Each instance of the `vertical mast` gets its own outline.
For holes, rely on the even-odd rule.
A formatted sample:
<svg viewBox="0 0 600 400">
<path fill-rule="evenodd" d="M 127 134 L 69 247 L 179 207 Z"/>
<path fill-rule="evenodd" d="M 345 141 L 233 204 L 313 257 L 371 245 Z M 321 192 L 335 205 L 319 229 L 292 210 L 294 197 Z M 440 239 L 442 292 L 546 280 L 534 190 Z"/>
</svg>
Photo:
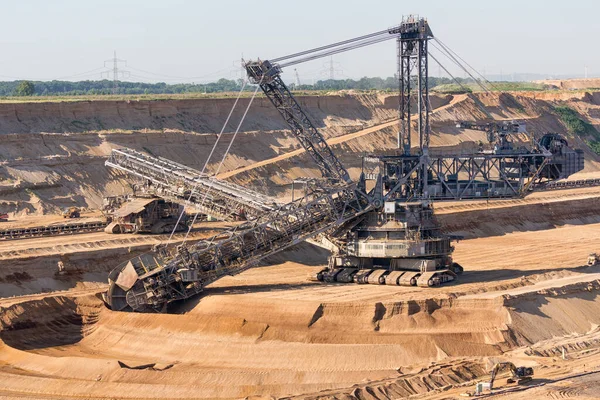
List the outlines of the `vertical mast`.
<svg viewBox="0 0 600 400">
<path fill-rule="evenodd" d="M 415 16 L 409 16 L 404 18 L 397 32 L 398 36 L 397 43 L 398 51 L 399 107 L 400 127 L 398 138 L 398 147 L 402 149 L 405 155 L 409 155 L 411 146 L 411 119 L 413 112 L 412 108 L 416 106 L 417 120 L 417 129 L 419 137 L 419 154 L 426 154 L 429 143 L 429 110 L 428 75 L 428 52 L 427 43 L 433 36 L 426 20 Z M 414 85 L 417 93 L 412 89 Z"/>
</svg>

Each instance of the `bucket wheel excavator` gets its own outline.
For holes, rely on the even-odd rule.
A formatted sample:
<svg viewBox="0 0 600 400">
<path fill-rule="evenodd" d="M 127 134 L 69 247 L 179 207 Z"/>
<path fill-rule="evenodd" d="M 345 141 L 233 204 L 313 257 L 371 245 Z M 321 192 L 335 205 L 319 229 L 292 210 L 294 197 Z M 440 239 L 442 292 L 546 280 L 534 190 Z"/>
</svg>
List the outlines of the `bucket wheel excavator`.
<svg viewBox="0 0 600 400">
<path fill-rule="evenodd" d="M 418 286 L 430 287 L 454 280 L 463 268 L 452 260 L 454 238 L 442 233 L 433 211 L 432 200 L 456 200 L 470 198 L 501 198 L 521 196 L 528 185 L 544 180 L 543 170 L 551 163 L 565 165 L 564 159 L 555 159 L 556 154 L 541 146 L 513 154 L 447 155 L 433 156 L 429 150 L 428 41 L 434 37 L 425 18 L 407 17 L 397 27 L 274 59 L 250 61 L 244 64 L 250 81 L 257 85 L 278 111 L 302 146 L 318 167 L 323 177 L 303 198 L 284 205 L 261 204 L 260 196 L 244 188 L 224 189 L 217 180 L 182 176 L 180 182 L 199 184 L 208 194 L 232 207 L 241 202 L 253 204 L 253 212 L 246 222 L 230 230 L 197 243 L 169 248 L 158 246 L 154 251 L 134 258 L 116 267 L 109 275 L 109 289 L 104 295 L 105 302 L 113 310 L 160 311 L 173 301 L 186 299 L 201 292 L 205 286 L 225 275 L 236 274 L 255 266 L 263 259 L 307 239 L 317 239 L 332 251 L 327 267 L 314 276 L 319 281 L 332 282 Z M 397 155 L 372 155 L 365 157 L 361 176 L 355 182 L 283 81 L 281 75 L 285 67 L 391 39 L 396 40 L 398 49 L 398 73 L 400 90 L 398 148 Z M 152 160 L 140 161 L 142 157 L 122 158 L 128 152 L 122 151 L 109 159 L 113 166 L 137 176 L 157 182 L 163 189 L 169 187 L 169 180 L 180 167 L 165 166 L 166 160 L 160 159 L 161 167 L 151 167 Z M 567 148 L 561 150 L 574 166 L 560 169 L 562 178 L 577 169 L 580 154 Z M 413 134 L 418 137 L 418 146 L 410 144 Z M 167 189 L 176 195 L 177 190 Z"/>
</svg>

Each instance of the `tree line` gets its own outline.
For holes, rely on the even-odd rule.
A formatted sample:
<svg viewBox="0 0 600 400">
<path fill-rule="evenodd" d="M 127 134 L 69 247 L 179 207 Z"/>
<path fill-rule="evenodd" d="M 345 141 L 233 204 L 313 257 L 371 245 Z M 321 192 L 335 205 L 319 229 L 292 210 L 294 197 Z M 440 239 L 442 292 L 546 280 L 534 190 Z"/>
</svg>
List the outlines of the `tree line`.
<svg viewBox="0 0 600 400">
<path fill-rule="evenodd" d="M 114 93 L 124 95 L 161 94 L 208 93 L 231 92 L 239 91 L 243 83 L 241 79 L 233 80 L 223 78 L 214 82 L 202 84 L 185 83 L 169 84 L 163 82 L 153 83 L 119 81 L 115 90 L 114 82 L 110 80 L 82 81 L 75 82 L 67 81 L 0 81 L 0 97 L 17 96 L 56 96 L 109 95 Z M 297 86 L 293 83 L 289 85 L 291 90 L 398 90 L 399 83 L 395 77 L 382 78 L 378 77 L 364 77 L 357 80 L 350 79 L 334 80 L 319 80 L 311 84 L 302 84 Z M 430 77 L 429 82 L 430 87 L 452 83 L 449 78 Z M 246 90 L 254 90 L 249 85 Z"/>
<path fill-rule="evenodd" d="M 398 91 L 399 87 L 399 80 L 395 77 L 379 78 L 381 77 L 364 77 L 358 80 L 350 79 L 334 80 L 330 79 L 317 81 L 312 85 L 302 84 L 297 87 L 293 83 L 292 87 L 298 90 L 383 90 Z M 442 77 L 429 77 L 429 86 L 430 88 L 441 85 L 454 83 L 453 79 Z M 459 78 L 459 83 L 468 82 L 466 80 Z M 413 82 L 414 87 L 416 87 L 416 82 Z"/>
</svg>

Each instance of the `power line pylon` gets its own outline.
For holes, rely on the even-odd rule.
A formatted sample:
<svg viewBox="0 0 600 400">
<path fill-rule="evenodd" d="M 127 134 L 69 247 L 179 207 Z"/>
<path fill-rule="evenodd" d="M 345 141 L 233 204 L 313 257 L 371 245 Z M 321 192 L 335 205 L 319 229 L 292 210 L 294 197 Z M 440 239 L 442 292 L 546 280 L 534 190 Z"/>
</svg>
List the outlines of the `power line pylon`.
<svg viewBox="0 0 600 400">
<path fill-rule="evenodd" d="M 119 63 L 124 63 L 125 66 L 127 66 L 127 61 L 125 60 L 118 59 L 116 55 L 116 51 L 114 51 L 114 58 L 104 61 L 104 66 L 106 67 L 108 63 L 112 62 L 112 71 L 103 72 L 102 75 L 103 77 L 105 73 L 107 77 L 112 73 L 113 77 L 113 94 L 118 94 L 118 81 L 119 77 L 124 78 L 130 76 L 130 71 L 124 70 L 121 68 L 119 68 Z"/>
<path fill-rule="evenodd" d="M 335 80 L 336 73 L 337 74 L 343 74 L 343 69 L 341 68 L 341 64 L 338 62 L 334 62 L 333 57 L 334 56 L 331 56 L 329 62 L 324 63 L 323 68 L 323 70 L 321 70 L 321 75 L 327 78 L 324 78 L 330 80 Z"/>
<path fill-rule="evenodd" d="M 329 78 L 332 80 L 336 79 L 335 78 L 335 73 L 333 61 L 333 57 L 331 57 L 330 60 L 330 74 Z"/>
</svg>

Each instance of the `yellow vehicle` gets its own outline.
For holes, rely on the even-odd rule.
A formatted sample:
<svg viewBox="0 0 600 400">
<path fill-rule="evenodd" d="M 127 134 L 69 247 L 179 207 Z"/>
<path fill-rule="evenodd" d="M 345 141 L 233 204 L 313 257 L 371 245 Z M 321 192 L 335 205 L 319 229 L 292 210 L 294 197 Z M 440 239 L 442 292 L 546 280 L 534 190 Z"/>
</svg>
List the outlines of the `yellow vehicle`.
<svg viewBox="0 0 600 400">
<path fill-rule="evenodd" d="M 534 373 L 533 368 L 529 367 L 516 367 L 513 363 L 509 362 L 502 362 L 496 364 L 492 370 L 490 382 L 490 390 L 492 390 L 494 382 L 498 373 L 505 369 L 509 369 L 513 376 L 507 379 L 507 383 L 514 383 L 521 384 L 526 382 L 531 381 Z"/>
<path fill-rule="evenodd" d="M 77 207 L 69 207 L 64 209 L 62 214 L 63 216 L 63 218 L 79 218 L 80 216 L 80 209 Z"/>
<path fill-rule="evenodd" d="M 498 374 L 507 369 L 511 372 L 511 376 L 507 379 L 507 383 L 516 383 L 519 385 L 532 380 L 534 372 L 533 368 L 521 366 L 522 367 L 517 367 L 511 362 L 501 362 L 495 364 L 491 372 L 491 379 L 487 382 L 479 382 L 476 386 L 475 393 L 468 393 L 469 396 L 475 395 L 476 396 L 482 395 L 484 390 L 492 391 L 494 387 L 494 383 Z"/>
</svg>

